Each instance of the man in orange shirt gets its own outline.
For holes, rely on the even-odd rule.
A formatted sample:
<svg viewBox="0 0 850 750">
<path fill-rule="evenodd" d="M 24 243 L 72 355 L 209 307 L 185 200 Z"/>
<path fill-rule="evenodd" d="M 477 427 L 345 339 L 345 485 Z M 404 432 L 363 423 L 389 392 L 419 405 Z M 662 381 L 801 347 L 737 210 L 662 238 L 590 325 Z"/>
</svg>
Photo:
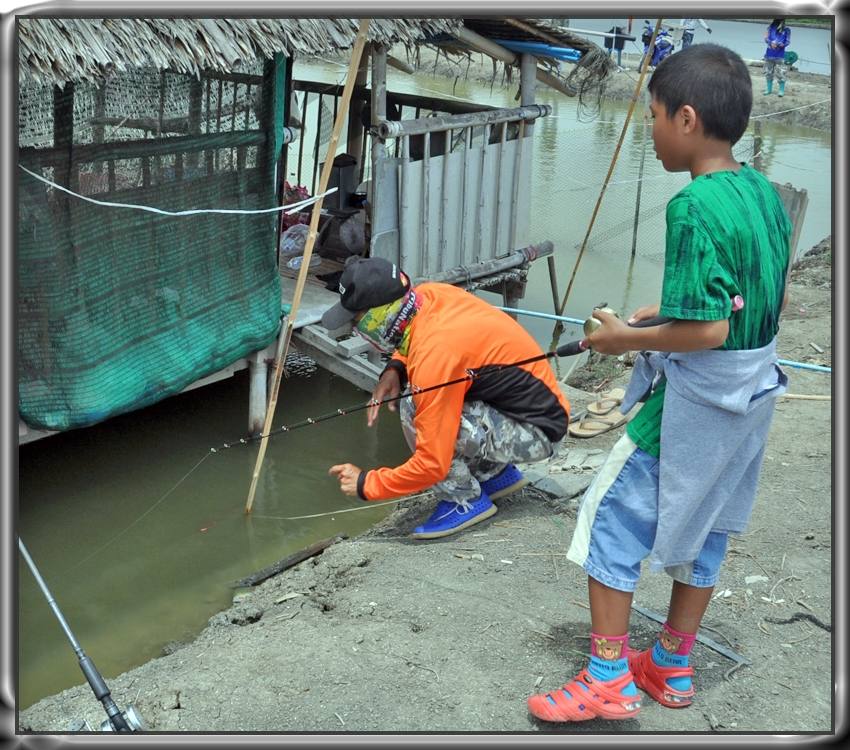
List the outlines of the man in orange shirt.
<svg viewBox="0 0 850 750">
<path fill-rule="evenodd" d="M 407 276 L 395 265 L 381 258 L 356 259 L 345 268 L 340 279 L 341 301 L 325 313 L 321 323 L 332 331 L 354 322 L 357 332 L 391 357 L 373 393 L 373 404 L 366 414 L 369 427 L 376 422 L 381 400 L 397 396 L 408 386 L 412 395 L 401 399 L 399 409 L 403 433 L 413 453 L 401 466 L 363 470 L 349 463 L 334 464 L 328 472 L 339 479 L 341 492 L 369 501 L 399 497 L 433 488 L 440 501 L 430 517 L 413 531 L 414 538 L 427 539 L 450 535 L 492 516 L 497 510 L 492 501 L 518 489 L 528 483 L 513 462 L 533 462 L 550 458 L 569 426 L 569 405 L 545 359 L 516 366 L 512 363 L 544 355 L 530 334 L 511 317 L 468 292 L 448 284 L 428 282 L 412 287 Z M 433 386 L 456 380 L 461 382 L 427 391 Z"/>
</svg>

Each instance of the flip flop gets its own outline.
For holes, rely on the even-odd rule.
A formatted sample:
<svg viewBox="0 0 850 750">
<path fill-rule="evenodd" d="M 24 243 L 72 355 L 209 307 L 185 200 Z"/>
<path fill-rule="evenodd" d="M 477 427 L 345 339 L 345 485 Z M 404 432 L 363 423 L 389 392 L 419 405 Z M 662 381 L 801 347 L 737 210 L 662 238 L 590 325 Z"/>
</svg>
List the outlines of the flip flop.
<svg viewBox="0 0 850 750">
<path fill-rule="evenodd" d="M 628 416 L 622 415 L 619 411 L 613 414 L 603 415 L 587 415 L 576 425 L 569 425 L 569 434 L 574 437 L 581 438 L 588 438 L 603 434 L 609 431 L 617 428 L 623 425 L 629 420 Z"/>
<path fill-rule="evenodd" d="M 614 388 L 606 392 L 603 392 L 598 400 L 587 405 L 585 410 L 590 414 L 598 416 L 603 416 L 612 412 L 615 408 L 621 404 L 626 392 L 623 388 Z"/>
</svg>

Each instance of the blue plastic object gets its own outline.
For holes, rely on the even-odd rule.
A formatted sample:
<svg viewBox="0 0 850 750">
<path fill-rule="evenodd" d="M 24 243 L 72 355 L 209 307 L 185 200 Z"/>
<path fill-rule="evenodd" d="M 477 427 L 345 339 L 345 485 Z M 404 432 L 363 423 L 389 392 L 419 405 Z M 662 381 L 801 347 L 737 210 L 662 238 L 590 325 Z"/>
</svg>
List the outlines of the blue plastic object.
<svg viewBox="0 0 850 750">
<path fill-rule="evenodd" d="M 500 45 L 514 52 L 527 53 L 552 57 L 560 60 L 576 62 L 581 58 L 581 52 L 573 48 L 565 47 L 557 47 L 543 43 L 508 40 L 499 40 Z"/>
</svg>

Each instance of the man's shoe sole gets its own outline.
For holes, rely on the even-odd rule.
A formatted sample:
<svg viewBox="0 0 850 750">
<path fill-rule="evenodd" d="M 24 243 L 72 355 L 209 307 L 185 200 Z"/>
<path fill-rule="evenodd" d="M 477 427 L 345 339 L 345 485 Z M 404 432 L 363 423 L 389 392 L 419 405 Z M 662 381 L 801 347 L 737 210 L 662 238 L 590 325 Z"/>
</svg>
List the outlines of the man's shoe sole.
<svg viewBox="0 0 850 750">
<path fill-rule="evenodd" d="M 449 536 L 473 525 L 494 515 L 498 509 L 494 504 L 491 507 L 462 524 L 452 528 L 438 531 L 417 533 L 412 531 L 411 536 L 416 539 L 434 539 Z"/>
<path fill-rule="evenodd" d="M 489 494 L 490 500 L 495 500 L 512 493 L 530 484 L 530 480 L 524 477 L 515 483 L 493 493 Z"/>
</svg>

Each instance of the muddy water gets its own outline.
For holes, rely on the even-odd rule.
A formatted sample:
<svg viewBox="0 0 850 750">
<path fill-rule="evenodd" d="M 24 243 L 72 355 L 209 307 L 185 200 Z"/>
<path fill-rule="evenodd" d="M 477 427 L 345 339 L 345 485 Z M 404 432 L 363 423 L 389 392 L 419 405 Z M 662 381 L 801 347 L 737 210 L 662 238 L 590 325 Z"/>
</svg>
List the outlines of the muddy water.
<svg viewBox="0 0 850 750">
<path fill-rule="evenodd" d="M 20 450 L 20 532 L 80 643 L 107 678 L 158 655 L 167 642 L 191 638 L 211 615 L 231 603 L 230 583 L 322 538 L 342 533 L 354 535 L 379 520 L 387 508 L 334 513 L 361 505 L 340 495 L 326 472 L 329 464 L 346 459 L 363 466 L 398 463 L 407 455 L 396 421 L 385 416 L 374 431 L 366 428 L 362 413 L 299 430 L 270 442 L 251 518 L 243 514 L 257 447 L 236 447 L 202 460 L 211 448 L 242 435 L 247 421 L 248 382 L 244 374 L 95 427 L 49 438 Z M 639 113 L 626 138 L 567 304 L 566 314 L 583 319 L 594 304 L 604 301 L 622 311 L 657 300 L 662 272 L 664 204 L 688 177 L 663 173 Z M 607 105 L 591 120 L 577 112 L 575 102 L 540 91 L 537 100 L 553 104 L 553 116 L 536 124 L 531 242 L 550 239 L 555 243 L 560 296 L 564 294 L 625 117 L 626 105 Z M 20 561 L 19 707 L 82 681 L 77 662 L 56 620 Z M 800 244 L 807 248 L 830 233 L 830 134 L 763 124 L 762 166 L 771 179 L 808 189 L 809 203 Z M 341 380 L 300 362 L 282 388 L 275 424 L 288 424 L 364 400 L 365 394 Z M 415 78 L 391 71 L 390 89 L 434 95 L 451 95 L 514 107 L 513 91 L 419 75 Z M 553 302 L 546 264 L 537 262 L 530 273 L 524 308 L 552 313 Z M 345 70 L 332 63 L 296 68 L 296 76 L 336 82 Z M 551 339 L 552 323 L 526 317 L 521 321 L 545 347 Z M 742 161 L 753 156 L 751 132 L 735 150 Z M 634 218 L 638 184 L 641 188 L 640 219 L 635 236 Z M 282 519 L 322 513 L 330 514 L 311 519 Z M 313 174 L 307 153 L 304 174 Z"/>
</svg>

